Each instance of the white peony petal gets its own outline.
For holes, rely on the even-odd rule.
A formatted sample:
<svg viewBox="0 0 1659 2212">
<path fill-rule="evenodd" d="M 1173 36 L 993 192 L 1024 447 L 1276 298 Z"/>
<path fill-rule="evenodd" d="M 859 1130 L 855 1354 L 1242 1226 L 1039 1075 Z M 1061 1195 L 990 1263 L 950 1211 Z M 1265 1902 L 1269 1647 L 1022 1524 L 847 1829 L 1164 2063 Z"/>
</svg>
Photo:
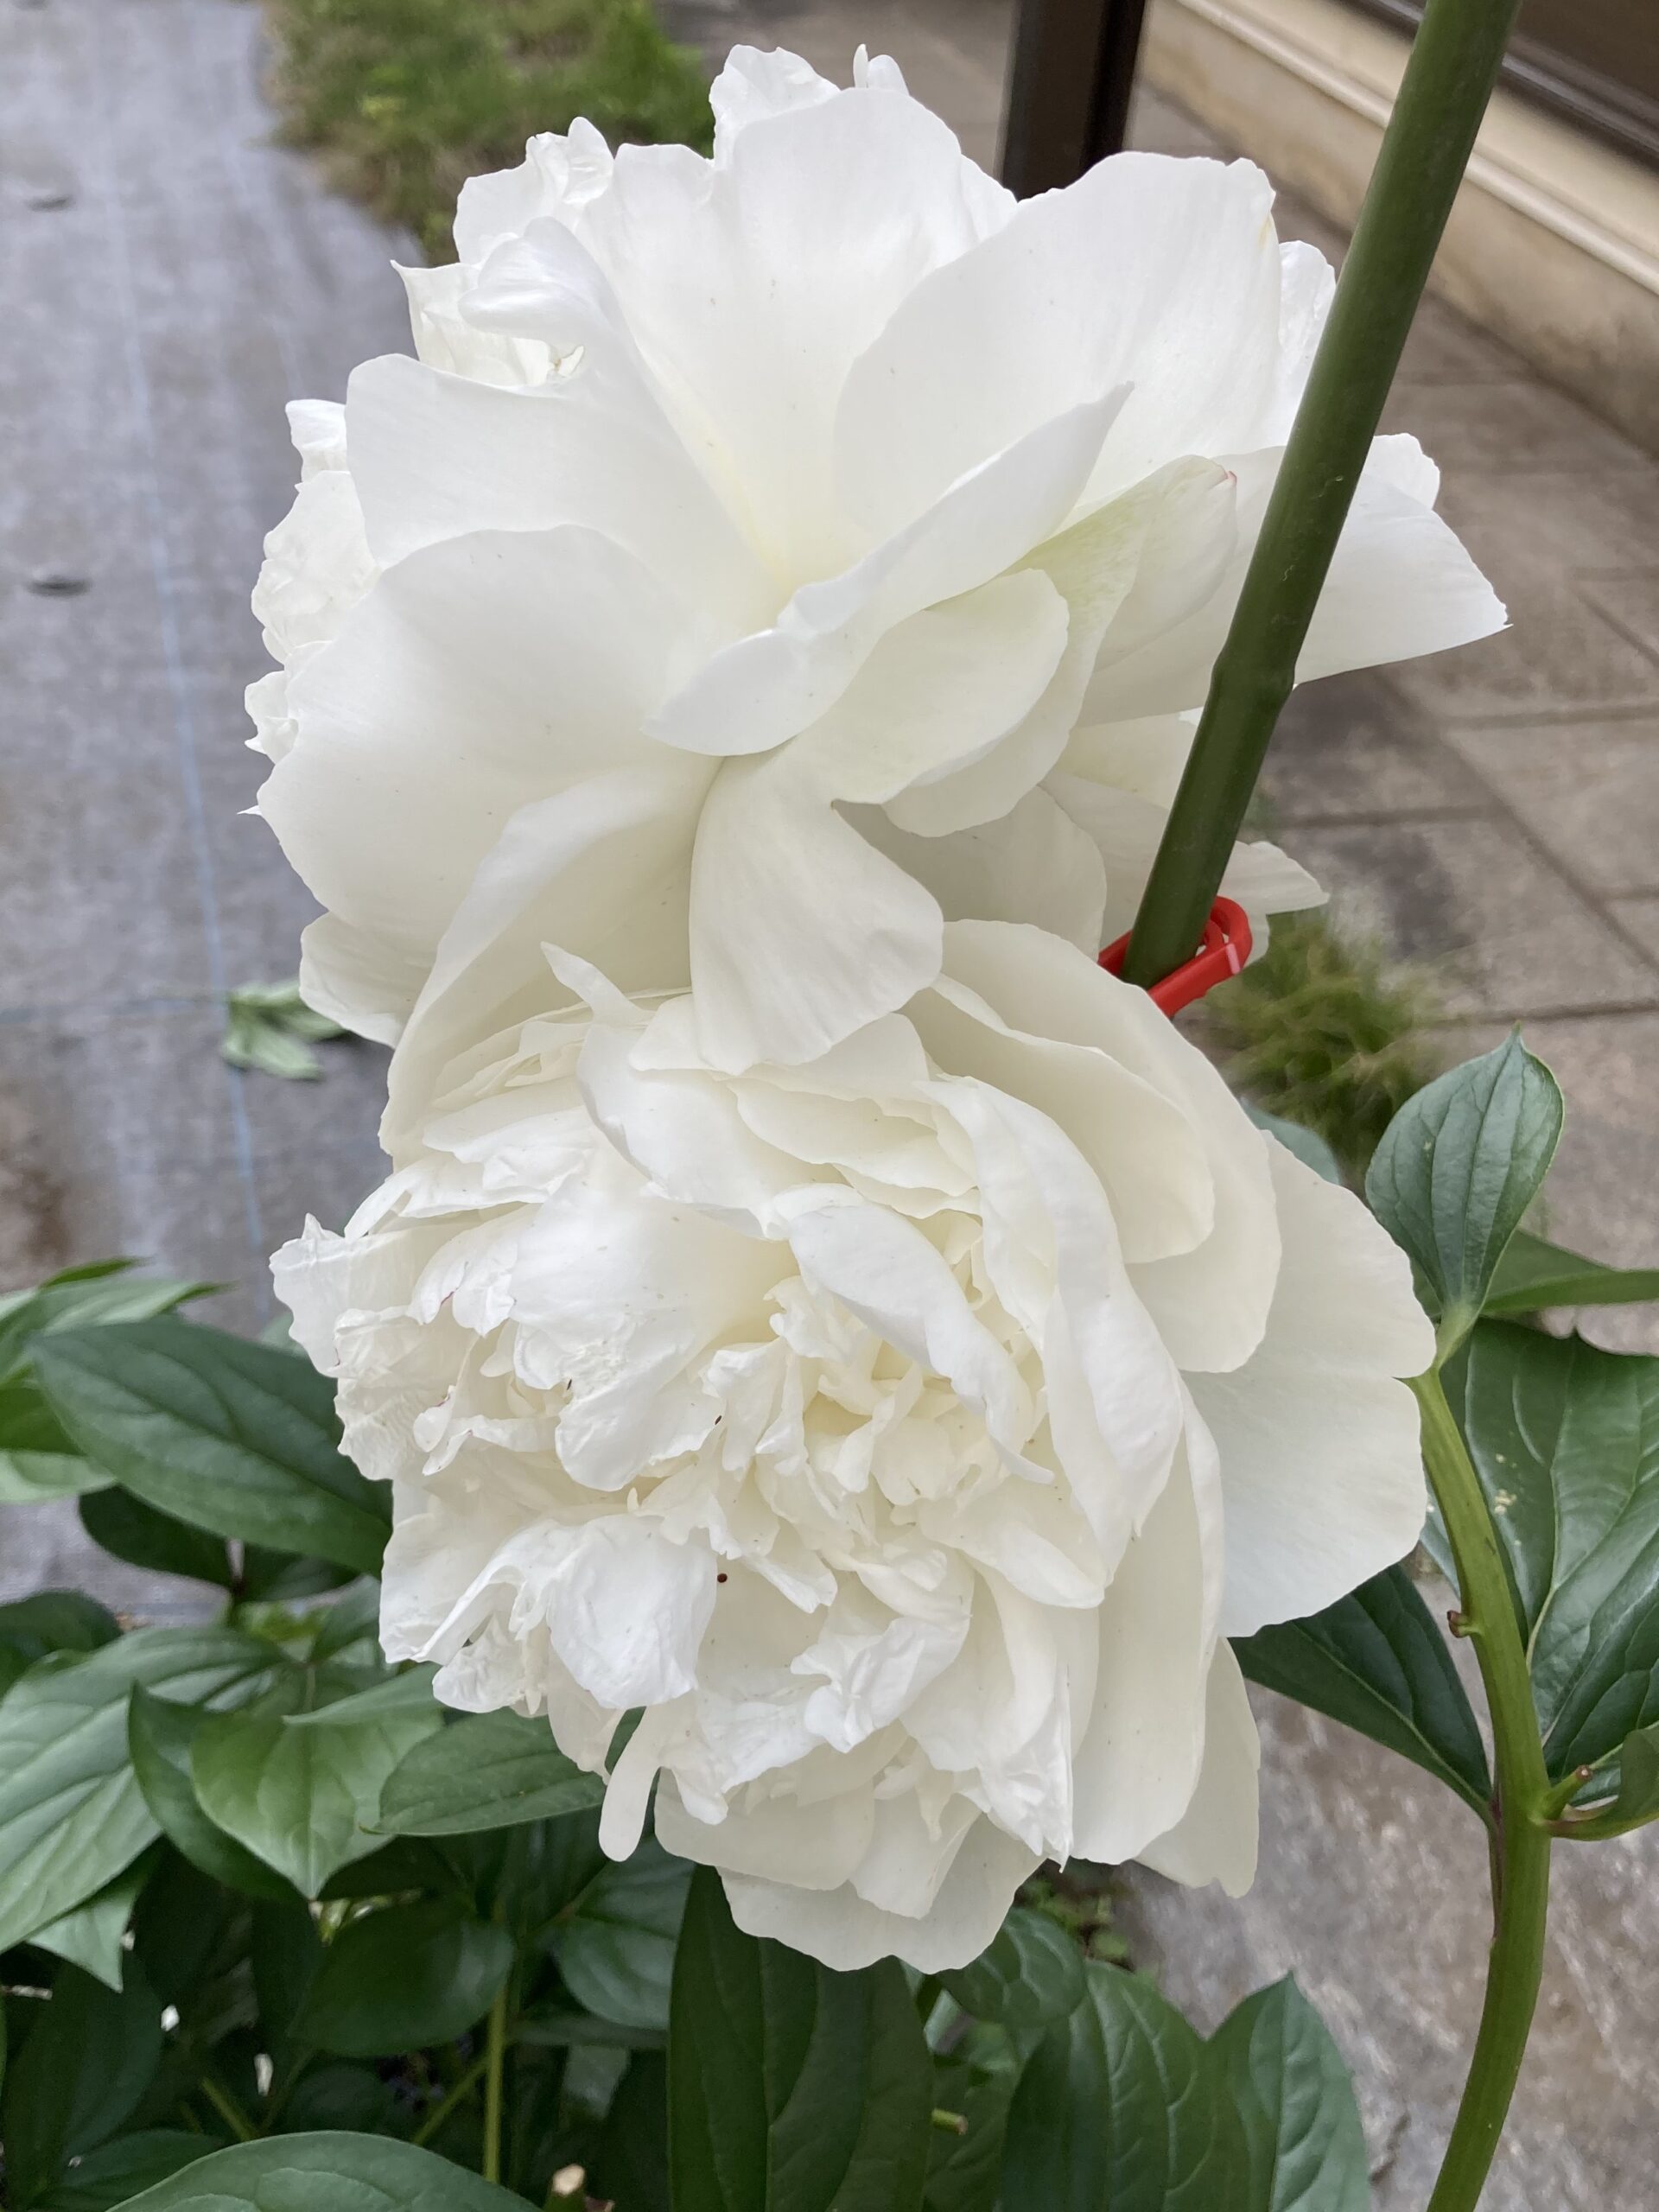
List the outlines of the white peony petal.
<svg viewBox="0 0 1659 2212">
<path fill-rule="evenodd" d="M 666 744 L 697 752 L 732 755 L 766 751 L 806 729 L 838 700 L 886 632 L 906 618 L 988 582 L 1055 531 L 1071 510 L 1123 395 L 1115 391 L 1044 424 L 944 493 L 931 509 L 845 572 L 800 588 L 772 627 L 714 654 L 696 677 L 650 720 L 650 732 Z"/>
<path fill-rule="evenodd" d="M 761 1059 L 792 1064 L 815 1058 L 857 1028 L 897 1009 L 938 973 L 941 919 L 930 894 L 867 843 L 834 810 L 838 801 L 880 804 L 924 779 L 988 749 L 1019 721 L 1044 689 L 1065 645 L 1066 607 L 1046 578 L 1033 574 L 1006 577 L 946 607 L 916 615 L 887 634 L 838 703 L 791 747 L 759 760 L 725 764 L 703 806 L 692 872 L 690 918 L 692 974 L 702 1049 L 715 1066 L 737 1071 Z"/>
<path fill-rule="evenodd" d="M 1219 1643 L 1211 1663 L 1206 1694 L 1204 1748 L 1198 1786 L 1182 1819 L 1138 1853 L 1141 1862 L 1172 1879 L 1193 1887 L 1217 1881 L 1229 1897 L 1244 1896 L 1254 1881 L 1257 1859 L 1260 1741 L 1237 1662 L 1229 1644 Z"/>
<path fill-rule="evenodd" d="M 973 1313 L 957 1279 L 939 1253 L 914 1226 L 882 1209 L 857 1203 L 828 1203 L 814 1199 L 803 1205 L 790 1224 L 791 1245 L 804 1273 L 906 1353 L 944 1377 L 985 1420 L 994 1436 L 1017 1447 L 1029 1432 L 1031 1418 L 1028 1397 L 1008 1355 Z"/>
<path fill-rule="evenodd" d="M 1414 1297 L 1406 1258 L 1354 1195 L 1324 1180 L 1270 1138 L 1266 1140 L 1285 1249 L 1264 1342 L 1248 1362 L 1230 1374 L 1193 1376 L 1191 1388 L 1222 1452 L 1229 1531 L 1225 1632 L 1247 1636 L 1265 1624 L 1314 1613 L 1408 1553 L 1419 1538 L 1427 1506 L 1415 1401 L 1400 1379 L 1424 1371 L 1433 1361 L 1433 1331 Z"/>
<path fill-rule="evenodd" d="M 874 86 L 745 121 L 688 190 L 690 171 L 655 158 L 660 149 L 625 147 L 618 156 L 611 188 L 577 217 L 576 232 L 610 278 L 632 333 L 690 439 L 699 439 L 715 480 L 740 486 L 755 543 L 779 572 L 810 576 L 842 565 L 851 550 L 830 484 L 831 423 L 848 369 L 918 278 L 976 244 L 988 211 L 982 181 L 943 122 L 903 95 Z"/>
<path fill-rule="evenodd" d="M 1432 510 L 1432 485 L 1414 465 L 1422 458 L 1414 439 L 1378 439 L 1363 474 L 1298 664 L 1297 681 L 1421 656 L 1482 638 L 1504 626 L 1505 611 L 1453 533 Z M 1214 661 L 1227 632 L 1282 453 L 1270 448 L 1229 459 L 1238 482 L 1238 546 L 1233 559 L 1204 607 L 1129 655 L 1103 666 L 1089 690 L 1086 718 L 1104 722 L 1201 708 Z"/>
<path fill-rule="evenodd" d="M 569 531 L 537 535 L 483 533 L 435 545 L 401 563 L 346 616 L 334 641 L 308 661 L 288 688 L 297 737 L 261 788 L 260 807 L 296 869 L 330 914 L 332 938 L 359 939 L 365 983 L 428 969 L 490 846 L 518 808 L 594 772 L 650 761 L 683 775 L 639 736 L 640 718 L 667 678 L 681 613 L 635 561 L 603 539 Z M 368 998 L 351 1024 L 400 1020 L 410 1007 Z M 550 702 L 557 697 L 562 744 L 549 753 Z"/>
<path fill-rule="evenodd" d="M 934 897 L 947 923 L 969 918 L 1029 923 L 1072 943 L 1093 956 L 1102 944 L 1107 879 L 1098 848 L 1047 791 L 1030 791 L 1001 819 L 940 836 L 921 836 L 899 830 L 883 809 L 844 809 L 851 825 Z"/>
<path fill-rule="evenodd" d="M 771 1880 L 737 1872 L 723 1878 L 735 1923 L 748 1934 L 784 1942 L 840 1972 L 856 1971 L 883 1957 L 896 1955 L 924 1974 L 948 1971 L 974 1959 L 994 1938 L 1020 1885 L 1040 1862 L 1040 1856 L 981 1819 L 963 1839 L 930 1910 L 914 1919 L 884 1910 L 863 1899 L 849 1884 L 830 1890 L 796 1888 L 791 1869 L 781 1864 Z M 677 1830 L 681 1850 L 685 1848 L 683 1830 Z"/>
<path fill-rule="evenodd" d="M 534 1600 L 556 1649 L 577 1684 L 603 1707 L 625 1709 L 660 1704 L 695 1688 L 697 1651 L 716 1600 L 715 1562 L 704 1546 L 671 1543 L 648 1521 L 613 1516 L 588 1522 L 555 1554 Z"/>
<path fill-rule="evenodd" d="M 1076 1757 L 1076 1849 L 1081 1856 L 1111 1864 L 1130 1859 L 1175 1824 L 1192 1798 L 1204 1750 L 1206 1688 L 1216 1644 L 1214 1606 L 1221 1582 L 1221 1544 L 1213 1465 L 1207 1464 L 1203 1440 L 1190 1433 L 1186 1453 L 1117 1569 L 1099 1611 L 1100 1655 L 1095 1701 Z"/>
<path fill-rule="evenodd" d="M 499 248 L 466 304 L 479 327 L 533 332 L 569 365 L 530 387 L 501 387 L 391 354 L 354 371 L 346 404 L 353 476 L 362 505 L 367 543 L 384 567 L 448 538 L 481 531 L 540 531 L 570 526 L 597 531 L 637 559 L 663 584 L 702 610 L 710 645 L 763 619 L 770 602 L 765 575 L 664 411 L 598 272 L 560 225 L 547 222 Z"/>
<path fill-rule="evenodd" d="M 1070 188 L 1031 198 L 986 242 L 917 283 L 849 374 L 836 424 L 837 482 L 849 505 L 874 535 L 893 533 L 920 514 L 955 480 L 1054 416 L 1122 383 L 1134 386 L 1091 477 L 1090 497 L 1105 498 L 1180 455 L 1219 455 L 1256 445 L 1277 383 L 1281 277 L 1268 181 L 1255 168 L 1131 153 L 1109 158 Z"/>
<path fill-rule="evenodd" d="M 684 918 L 691 831 L 703 772 L 698 764 L 666 760 L 643 770 L 590 778 L 570 791 L 534 802 L 514 815 L 478 872 L 438 945 L 430 973 L 397 1043 L 389 1077 L 389 1103 L 382 1139 L 392 1154 L 455 1054 L 507 1025 L 575 997 L 552 986 L 543 945 L 550 942 L 577 950 L 632 990 L 672 988 L 690 973 Z"/>
<path fill-rule="evenodd" d="M 765 1798 L 730 1811 L 717 1824 L 697 1820 L 686 1808 L 672 1780 L 666 1777 L 659 1787 L 655 1815 L 657 1835 L 665 1848 L 695 1862 L 718 1866 L 726 1876 L 729 1897 L 734 1878 L 783 1874 L 799 1897 L 839 1891 L 867 1850 L 874 1823 L 874 1805 L 868 1789 L 843 1793 L 809 1806 Z"/>
</svg>

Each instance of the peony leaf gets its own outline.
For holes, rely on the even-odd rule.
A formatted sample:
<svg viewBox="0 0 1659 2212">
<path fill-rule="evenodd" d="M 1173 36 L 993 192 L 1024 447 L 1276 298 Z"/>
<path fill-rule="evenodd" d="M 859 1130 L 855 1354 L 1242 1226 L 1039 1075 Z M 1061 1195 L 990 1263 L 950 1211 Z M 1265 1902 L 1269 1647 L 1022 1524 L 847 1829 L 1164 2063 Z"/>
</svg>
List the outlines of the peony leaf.
<svg viewBox="0 0 1659 2212">
<path fill-rule="evenodd" d="M 381 1833 L 430 1836 L 475 1833 L 558 1816 L 594 1808 L 604 1798 L 603 1779 L 584 1772 L 557 1750 L 547 1722 L 505 1711 L 462 1718 L 419 1745 L 391 1776 L 382 1794 L 378 1824 Z"/>
<path fill-rule="evenodd" d="M 128 1715 L 128 1741 L 135 1774 L 149 1810 L 168 1839 L 194 1866 L 226 1886 L 255 1897 L 284 1899 L 294 1897 L 293 1886 L 218 1827 L 201 1808 L 192 1777 L 190 1760 L 194 1739 L 207 1717 L 200 1708 L 187 1707 L 159 1698 L 140 1685 L 133 1689 Z"/>
<path fill-rule="evenodd" d="M 1244 2212 L 1230 2190 L 1243 2158 L 1242 2122 L 1217 2087 L 1217 2069 L 1203 2039 L 1148 1982 L 1122 1969 L 1090 1962 L 1086 1968 L 1086 2001 L 1047 2031 L 1023 2072 L 1010 2111 L 1003 2171 L 1003 2202 L 1059 2212 Z"/>
<path fill-rule="evenodd" d="M 717 1874 L 699 1868 L 694 1879 L 675 1972 L 669 2058 L 670 2159 L 675 2212 L 919 2212 L 928 2157 L 933 2082 L 931 2060 L 902 1969 L 891 1959 L 858 1973 L 835 1973 L 776 1942 L 750 1938 L 735 1928 Z"/>
<path fill-rule="evenodd" d="M 1083 1956 L 1074 1938 L 1048 1915 L 1020 1906 L 1011 1910 L 993 1943 L 966 1967 L 941 1974 L 940 1980 L 957 2004 L 978 2018 L 1001 2025 L 1017 2036 L 1042 2029 L 1069 2014 L 1083 2002 L 1085 1988 Z"/>
<path fill-rule="evenodd" d="M 385 1500 L 340 1453 L 331 1385 L 301 1361 L 205 1326 L 162 1320 L 65 1334 L 43 1342 L 36 1355 L 37 1373 L 52 1408 L 83 1452 L 146 1503 L 199 1529 L 296 1554 L 314 1554 L 363 1573 L 378 1573 L 386 1534 Z"/>
<path fill-rule="evenodd" d="M 100 1891 L 46 1927 L 35 1930 L 29 1940 L 33 1945 L 76 1966 L 110 1989 L 118 1992 L 123 1986 L 125 1955 L 124 1942 L 137 1897 L 154 1867 L 156 1853 L 147 1853 Z"/>
<path fill-rule="evenodd" d="M 1338 1185 L 1344 1182 L 1344 1176 L 1335 1153 L 1326 1140 L 1316 1132 L 1243 1099 L 1243 1105 L 1252 1123 L 1270 1135 L 1324 1179 Z"/>
<path fill-rule="evenodd" d="M 1249 2179 L 1241 2187 L 1240 2212 L 1366 2212 L 1370 2202 L 1368 2154 L 1352 2083 L 1346 2064 L 1320 2018 L 1289 1977 L 1240 2003 L 1210 2043 L 1243 2125 Z"/>
<path fill-rule="evenodd" d="M 241 2144 L 217 2151 L 127 2201 L 118 2212 L 274 2212 L 277 2206 L 310 2212 L 523 2212 L 524 2200 L 424 2150 L 385 2135 L 321 2133 L 290 2135 Z"/>
<path fill-rule="evenodd" d="M 649 1838 L 626 1862 L 606 1864 L 560 1920 L 550 1940 L 553 1955 L 569 1991 L 587 2010 L 624 2026 L 660 2030 L 669 2026 L 670 1989 L 691 1869 Z"/>
<path fill-rule="evenodd" d="M 1483 1310 L 1491 1317 L 1517 1315 L 1549 1308 L 1643 1302 L 1659 1299 L 1659 1267 L 1628 1269 L 1615 1268 L 1552 1243 L 1524 1230 L 1517 1230 L 1497 1268 Z"/>
<path fill-rule="evenodd" d="M 936 2058 L 934 2091 L 936 2108 L 959 2117 L 961 2131 L 936 2126 L 931 2132 L 923 2212 L 995 2212 L 999 2201 L 1008 2112 L 1020 2072 L 1020 2059 L 1010 2037 L 1003 2030 L 976 2025 L 953 2048 L 948 2058 Z"/>
<path fill-rule="evenodd" d="M 31 2207 L 59 2177 L 66 2160 L 106 2140 L 128 2119 L 147 2088 L 162 2058 L 161 2005 L 140 1970 L 130 1965 L 123 1990 L 116 1993 L 73 1966 L 64 1966 L 54 1977 L 52 1994 L 29 2027 L 10 2068 L 0 2107 L 0 2137 L 4 2139 L 9 2203 Z"/>
<path fill-rule="evenodd" d="M 151 1628 L 137 1631 L 86 1656 L 52 1655 L 31 1668 L 0 1703 L 0 1950 L 60 1918 L 114 1880 L 160 1834 L 130 1762 L 127 1738 L 127 1700 L 136 1684 L 183 1702 L 226 1703 L 251 1694 L 279 1662 L 269 1645 L 231 1630 Z"/>
<path fill-rule="evenodd" d="M 1478 1315 L 1504 1253 L 1543 1181 L 1560 1134 L 1564 1112 L 1560 1093 L 1551 1071 L 1525 1049 L 1516 1031 L 1496 1051 L 1449 1071 L 1418 1092 L 1393 1120 L 1377 1147 L 1366 1178 L 1366 1197 L 1373 1211 L 1409 1255 L 1440 1310 L 1440 1337 L 1443 1357 L 1462 1340 Z"/>
<path fill-rule="evenodd" d="M 632 2212 L 671 2212 L 671 2188 L 668 2166 L 666 2059 L 658 2052 L 640 2050 L 633 2056 L 611 2102 L 587 2183 L 589 2202 L 612 2202 Z"/>
<path fill-rule="evenodd" d="M 374 1707 L 325 1726 L 329 1712 L 291 1716 L 274 1700 L 259 1709 L 214 1717 L 202 1725 L 191 1750 L 191 1771 L 200 1804 L 208 1819 L 308 1897 L 315 1897 L 334 1871 L 382 1848 L 384 1839 L 371 1829 L 385 1779 L 414 1745 L 442 1724 L 440 1712 L 428 1696 L 423 1705 L 394 1702 L 389 1710 Z"/>
<path fill-rule="evenodd" d="M 1289 1980 L 1245 2000 L 1207 2044 L 1147 1981 L 1121 1969 L 1090 1962 L 1087 2001 L 1065 2021 L 1051 2028 L 1023 2072 L 1009 2117 L 1002 2202 L 1062 2212 L 1362 2212 L 1370 2201 L 1367 2156 L 1347 2068 L 1319 2018 Z"/>
<path fill-rule="evenodd" d="M 93 1599 L 74 1591 L 45 1591 L 0 1606 L 0 1646 L 13 1651 L 27 1664 L 55 1650 L 89 1652 L 113 1641 L 120 1633 L 116 1618 Z"/>
<path fill-rule="evenodd" d="M 193 2130 L 161 2128 L 116 2138 L 79 2158 L 70 2173 L 40 2202 L 39 2212 L 107 2212 L 129 2200 L 134 2194 L 201 2159 L 216 2141 Z"/>
<path fill-rule="evenodd" d="M 1576 1338 L 1556 1338 L 1512 1323 L 1483 1321 L 1445 1379 L 1504 1553 L 1518 1617 L 1527 1639 L 1533 1687 L 1551 1777 L 1564 1779 L 1580 1767 L 1606 1767 L 1609 1791 L 1619 1785 L 1611 1764 L 1626 1738 L 1659 1721 L 1659 1358 L 1603 1351 Z"/>
<path fill-rule="evenodd" d="M 34 1288 L 0 1300 L 0 1381 L 12 1381 L 26 1371 L 35 1339 L 68 1330 L 148 1320 L 168 1313 L 183 1303 L 213 1294 L 219 1286 L 206 1282 L 140 1274 L 131 1260 L 118 1259 L 63 1271 Z"/>
<path fill-rule="evenodd" d="M 505 1981 L 515 1958 L 512 1940 L 502 1927 L 473 1917 L 458 1900 L 428 1899 L 369 1912 L 349 1923 L 327 1948 L 299 2012 L 293 2031 L 301 2044 L 349 2058 L 377 2058 L 454 2041 L 481 2019 Z"/>
<path fill-rule="evenodd" d="M 1618 1789 L 1611 1808 L 1611 1818 L 1621 1829 L 1645 1824 L 1659 1817 L 1659 1723 L 1636 1732 L 1624 1741 L 1618 1755 Z"/>
<path fill-rule="evenodd" d="M 225 1541 L 157 1510 L 118 1485 L 111 1484 L 83 1497 L 79 1510 L 83 1528 L 94 1542 L 113 1556 L 150 1571 L 206 1582 L 228 1591 L 236 1586 L 236 1577 Z"/>
<path fill-rule="evenodd" d="M 1399 1753 L 1433 1774 L 1484 1817 L 1493 1792 L 1486 1755 L 1474 1713 L 1443 1636 L 1404 1567 L 1394 1567 L 1315 1616 L 1267 1628 L 1233 1646 L 1248 1678 L 1319 1711 Z"/>
</svg>

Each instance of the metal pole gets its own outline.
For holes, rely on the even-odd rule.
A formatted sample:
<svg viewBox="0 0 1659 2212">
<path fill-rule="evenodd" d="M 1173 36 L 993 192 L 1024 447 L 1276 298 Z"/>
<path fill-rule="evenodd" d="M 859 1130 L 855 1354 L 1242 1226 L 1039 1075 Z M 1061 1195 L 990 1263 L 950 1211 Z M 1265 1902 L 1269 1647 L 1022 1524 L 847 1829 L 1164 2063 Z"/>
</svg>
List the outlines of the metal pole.
<svg viewBox="0 0 1659 2212">
<path fill-rule="evenodd" d="M 1003 181 L 1020 197 L 1070 184 L 1103 157 L 1122 149 L 1147 0 L 1020 0 L 1013 56 L 1001 165 Z"/>
</svg>

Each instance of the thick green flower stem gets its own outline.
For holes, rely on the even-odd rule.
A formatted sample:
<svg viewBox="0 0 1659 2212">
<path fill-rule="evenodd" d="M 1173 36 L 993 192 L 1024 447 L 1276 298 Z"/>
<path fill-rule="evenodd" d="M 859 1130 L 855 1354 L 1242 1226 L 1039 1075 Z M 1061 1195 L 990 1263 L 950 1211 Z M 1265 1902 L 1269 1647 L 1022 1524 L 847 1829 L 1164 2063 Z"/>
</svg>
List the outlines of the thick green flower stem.
<svg viewBox="0 0 1659 2212">
<path fill-rule="evenodd" d="M 1456 1562 L 1461 1600 L 1460 1633 L 1471 1640 L 1479 1664 L 1491 1719 L 1497 1776 L 1493 1871 L 1494 1932 L 1482 2016 L 1468 2079 L 1428 2212 L 1473 2212 L 1486 2179 L 1515 2088 L 1537 2000 L 1544 1949 L 1550 1865 L 1550 1786 L 1541 1742 L 1524 1647 L 1499 1545 L 1480 1489 L 1436 1372 L 1414 1382 L 1421 1413 L 1424 1456 Z"/>
<path fill-rule="evenodd" d="M 1215 664 L 1208 699 L 1142 900 L 1122 970 L 1128 980 L 1150 987 L 1190 957 L 1197 947 L 1253 792 L 1402 349 L 1503 54 L 1519 0 L 1428 0 L 1226 640 Z"/>
<path fill-rule="evenodd" d="M 487 2022 L 485 2083 L 484 2136 L 482 2171 L 485 2181 L 499 2183 L 501 2177 L 505 2069 L 507 2045 L 509 1987 L 505 1983 L 491 2008 Z"/>
</svg>

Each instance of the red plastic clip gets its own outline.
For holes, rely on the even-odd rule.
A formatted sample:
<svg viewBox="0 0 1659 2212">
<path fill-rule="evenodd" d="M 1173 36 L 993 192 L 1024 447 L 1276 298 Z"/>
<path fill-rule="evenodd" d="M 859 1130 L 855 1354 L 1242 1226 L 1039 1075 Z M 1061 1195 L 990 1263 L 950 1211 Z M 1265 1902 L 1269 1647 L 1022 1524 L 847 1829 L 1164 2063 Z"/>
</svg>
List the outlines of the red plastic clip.
<svg viewBox="0 0 1659 2212">
<path fill-rule="evenodd" d="M 1151 1000 L 1170 1017 L 1202 998 L 1215 984 L 1239 973 L 1249 957 L 1254 939 L 1247 912 L 1236 902 L 1224 897 L 1217 899 L 1205 930 L 1199 951 L 1147 991 Z M 1127 933 L 1098 954 L 1098 963 L 1109 973 L 1120 976 L 1130 938 Z"/>
</svg>

